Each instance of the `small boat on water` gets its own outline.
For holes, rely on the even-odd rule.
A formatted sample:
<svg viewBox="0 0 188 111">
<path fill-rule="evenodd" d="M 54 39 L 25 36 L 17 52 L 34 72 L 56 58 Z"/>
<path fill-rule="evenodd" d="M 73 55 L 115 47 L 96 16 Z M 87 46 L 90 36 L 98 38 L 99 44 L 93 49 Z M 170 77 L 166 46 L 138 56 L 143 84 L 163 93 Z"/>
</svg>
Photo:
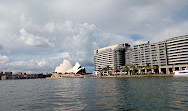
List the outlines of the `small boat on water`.
<svg viewBox="0 0 188 111">
<path fill-rule="evenodd" d="M 174 76 L 188 76 L 188 68 L 183 69 L 185 70 L 179 71 L 172 71 L 174 72 Z"/>
</svg>

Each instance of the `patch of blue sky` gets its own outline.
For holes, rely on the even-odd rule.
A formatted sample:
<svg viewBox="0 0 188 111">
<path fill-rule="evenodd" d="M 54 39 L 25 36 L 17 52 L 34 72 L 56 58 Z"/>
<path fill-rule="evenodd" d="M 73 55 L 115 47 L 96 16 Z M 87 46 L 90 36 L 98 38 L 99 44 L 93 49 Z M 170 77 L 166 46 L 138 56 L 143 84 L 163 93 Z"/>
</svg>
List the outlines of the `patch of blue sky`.
<svg viewBox="0 0 188 111">
<path fill-rule="evenodd" d="M 93 73 L 94 69 L 94 67 L 90 67 L 92 66 L 88 67 L 86 65 L 85 69 L 86 67 L 86 72 L 89 73 Z"/>
<path fill-rule="evenodd" d="M 139 35 L 134 34 L 130 34 L 132 35 L 129 35 L 131 39 L 135 40 L 139 40 L 143 39 L 143 37 Z"/>
<path fill-rule="evenodd" d="M 2 53 L 5 55 L 10 57 L 13 56 L 17 57 L 16 56 L 18 57 L 24 55 L 28 56 L 32 56 L 41 55 L 39 56 L 45 55 L 45 54 L 37 52 L 31 51 L 33 52 L 25 51 L 27 52 L 23 51 L 24 52 L 20 51 L 19 52 L 11 51 L 13 52 Z"/>
<path fill-rule="evenodd" d="M 65 51 L 61 49 L 60 49 L 55 51 L 58 53 L 61 53 Z"/>
<path fill-rule="evenodd" d="M 172 16 L 174 20 L 178 22 L 187 21 L 188 19 L 188 4 L 184 5 L 186 6 L 179 8 L 181 9 L 177 9 L 174 13 L 173 16 Z"/>
<path fill-rule="evenodd" d="M 143 36 L 136 34 L 125 34 L 121 33 L 120 35 L 127 36 L 131 39 L 134 40 L 139 40 L 143 39 Z"/>
</svg>

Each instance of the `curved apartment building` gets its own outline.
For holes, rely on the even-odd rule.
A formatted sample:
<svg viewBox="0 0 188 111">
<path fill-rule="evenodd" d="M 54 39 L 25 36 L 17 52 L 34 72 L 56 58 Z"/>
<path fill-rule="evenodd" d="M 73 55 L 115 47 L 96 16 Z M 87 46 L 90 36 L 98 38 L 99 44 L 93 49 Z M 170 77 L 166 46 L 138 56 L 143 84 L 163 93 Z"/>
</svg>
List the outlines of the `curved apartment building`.
<svg viewBox="0 0 188 111">
<path fill-rule="evenodd" d="M 188 64 L 188 35 L 184 35 L 186 36 L 182 36 L 169 39 L 166 41 L 167 55 L 168 61 L 168 65 L 177 65 Z"/>
</svg>

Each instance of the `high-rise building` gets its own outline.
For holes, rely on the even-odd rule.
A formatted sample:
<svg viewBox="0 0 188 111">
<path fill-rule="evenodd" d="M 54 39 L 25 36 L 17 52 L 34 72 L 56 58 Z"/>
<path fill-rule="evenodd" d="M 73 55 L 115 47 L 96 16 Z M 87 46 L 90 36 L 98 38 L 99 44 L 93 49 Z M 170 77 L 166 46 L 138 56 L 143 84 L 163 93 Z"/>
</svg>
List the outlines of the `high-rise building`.
<svg viewBox="0 0 188 111">
<path fill-rule="evenodd" d="M 126 44 L 119 44 L 111 46 L 110 46 L 96 50 L 94 50 L 94 57 L 95 67 L 95 71 L 98 71 L 104 68 L 108 68 L 113 70 L 125 65 L 125 52 L 128 47 L 130 47 L 130 45 L 125 43 Z"/>
<path fill-rule="evenodd" d="M 162 73 L 172 73 L 173 70 L 181 70 L 187 67 L 188 67 L 188 35 L 183 35 L 185 36 L 181 36 L 168 39 L 168 40 L 151 43 L 148 41 L 142 43 L 131 47 L 127 44 L 119 44 L 112 46 L 107 47 L 100 49 L 94 51 L 95 55 L 95 70 L 97 71 L 108 66 L 108 67 L 112 69 L 116 69 L 122 66 L 129 65 L 141 66 L 145 66 L 149 64 L 151 66 L 159 66 L 159 72 Z"/>
</svg>

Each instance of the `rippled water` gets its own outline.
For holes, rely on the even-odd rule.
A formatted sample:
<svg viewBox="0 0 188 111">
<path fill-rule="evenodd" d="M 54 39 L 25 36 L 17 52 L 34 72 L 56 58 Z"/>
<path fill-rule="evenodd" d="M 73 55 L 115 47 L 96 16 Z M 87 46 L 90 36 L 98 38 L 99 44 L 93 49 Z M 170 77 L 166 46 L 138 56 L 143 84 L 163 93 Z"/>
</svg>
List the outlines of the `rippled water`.
<svg viewBox="0 0 188 111">
<path fill-rule="evenodd" d="M 116 78 L 96 79 L 88 78 L 90 79 L 76 78 L 55 79 L 29 80 L 14 80 L 0 81 L 0 111 L 16 111 L 27 110 L 46 111 L 79 110 L 85 110 L 89 111 L 94 110 L 188 110 L 188 77 L 151 77 L 149 78 Z"/>
</svg>

